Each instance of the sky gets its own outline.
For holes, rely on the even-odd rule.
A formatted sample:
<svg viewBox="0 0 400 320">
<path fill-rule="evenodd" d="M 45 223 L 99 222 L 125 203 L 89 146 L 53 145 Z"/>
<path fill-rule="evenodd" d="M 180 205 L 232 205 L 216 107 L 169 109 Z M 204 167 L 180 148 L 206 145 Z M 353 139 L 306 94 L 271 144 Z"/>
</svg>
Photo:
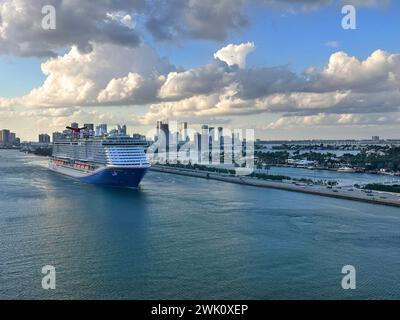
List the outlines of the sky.
<svg viewBox="0 0 400 320">
<path fill-rule="evenodd" d="M 262 139 L 320 139 L 369 138 L 375 134 L 385 138 L 400 138 L 400 32 L 400 2 L 391 0 L 298 0 L 131 0 L 121 1 L 35 0 L 0 0 L 0 129 L 11 129 L 23 140 L 36 140 L 39 133 L 60 131 L 72 122 L 89 123 L 128 124 L 128 132 L 148 133 L 158 120 L 185 121 L 195 130 L 202 124 L 219 125 L 233 129 L 255 129 L 256 137 Z M 342 7 L 349 4 L 355 7 L 356 29 L 344 29 Z M 55 10 L 55 29 L 42 28 L 42 20 L 49 17 L 41 9 L 50 4 Z"/>
</svg>

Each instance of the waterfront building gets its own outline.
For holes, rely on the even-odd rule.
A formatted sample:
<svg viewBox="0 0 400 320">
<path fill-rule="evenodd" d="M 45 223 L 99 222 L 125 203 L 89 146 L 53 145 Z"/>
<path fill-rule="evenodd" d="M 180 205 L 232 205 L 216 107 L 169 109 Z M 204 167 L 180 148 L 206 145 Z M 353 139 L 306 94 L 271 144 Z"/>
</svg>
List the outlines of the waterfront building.
<svg viewBox="0 0 400 320">
<path fill-rule="evenodd" d="M 187 122 L 183 122 L 182 125 L 182 129 L 181 134 L 182 140 L 183 142 L 187 142 L 189 140 L 188 133 L 188 126 Z"/>
<path fill-rule="evenodd" d="M 194 135 L 194 155 L 193 157 L 195 162 L 201 162 L 201 156 L 202 140 L 202 136 L 200 133 L 196 132 Z"/>
<path fill-rule="evenodd" d="M 79 128 L 79 124 L 75 122 L 71 123 L 71 128 L 72 128 L 76 129 Z"/>
<path fill-rule="evenodd" d="M 64 134 L 59 132 L 53 132 L 52 135 L 52 141 L 54 142 L 60 140 L 64 138 Z"/>
<path fill-rule="evenodd" d="M 208 125 L 204 125 L 202 126 L 201 139 L 201 162 L 204 164 L 208 164 L 209 162 L 209 143 L 210 139 L 209 134 Z"/>
<path fill-rule="evenodd" d="M 220 145 L 222 149 L 223 146 L 223 129 L 222 127 L 218 127 L 218 142 Z"/>
<path fill-rule="evenodd" d="M 88 124 L 84 124 L 84 126 L 88 132 L 93 131 L 94 131 L 94 124 L 90 123 L 86 123 Z"/>
<path fill-rule="evenodd" d="M 168 152 L 169 150 L 170 135 L 169 128 L 169 124 L 167 123 L 160 122 L 159 125 L 160 126 L 159 131 L 159 135 L 158 139 L 160 140 L 160 143 L 162 151 Z"/>
<path fill-rule="evenodd" d="M 117 127 L 117 131 L 119 135 L 127 135 L 127 129 L 126 125 L 122 125 L 122 126 L 118 124 Z"/>
<path fill-rule="evenodd" d="M 108 132 L 107 128 L 107 124 L 98 124 L 100 125 L 96 126 L 95 135 L 98 136 L 103 136 L 107 134 Z"/>
<path fill-rule="evenodd" d="M 47 134 L 39 134 L 39 138 L 38 136 L 39 143 L 50 143 L 50 136 Z"/>
<path fill-rule="evenodd" d="M 10 132 L 10 143 L 11 145 L 15 145 L 16 141 L 16 133 Z"/>
<path fill-rule="evenodd" d="M 0 143 L 5 146 L 9 146 L 10 144 L 10 130 L 6 129 L 4 129 L 0 131 Z"/>
<path fill-rule="evenodd" d="M 215 139 L 215 128 L 213 127 L 209 127 L 209 144 L 212 145 L 214 143 Z"/>
</svg>

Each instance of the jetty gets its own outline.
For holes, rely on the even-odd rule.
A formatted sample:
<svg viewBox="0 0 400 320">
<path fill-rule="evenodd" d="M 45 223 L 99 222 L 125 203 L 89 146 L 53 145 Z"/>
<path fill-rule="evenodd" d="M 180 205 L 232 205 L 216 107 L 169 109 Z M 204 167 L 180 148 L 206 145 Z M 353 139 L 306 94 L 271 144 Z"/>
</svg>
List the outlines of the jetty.
<svg viewBox="0 0 400 320">
<path fill-rule="evenodd" d="M 154 165 L 149 169 L 152 171 L 193 177 L 221 181 L 225 182 L 258 187 L 278 189 L 293 192 L 297 192 L 314 195 L 368 203 L 372 204 L 396 207 L 400 207 L 400 194 L 396 194 L 383 192 L 371 191 L 366 192 L 365 190 L 348 187 L 344 187 L 328 188 L 324 186 L 314 185 L 304 185 L 296 183 L 282 182 L 263 180 L 251 177 L 211 172 L 181 168 L 176 168 L 159 165 Z"/>
</svg>

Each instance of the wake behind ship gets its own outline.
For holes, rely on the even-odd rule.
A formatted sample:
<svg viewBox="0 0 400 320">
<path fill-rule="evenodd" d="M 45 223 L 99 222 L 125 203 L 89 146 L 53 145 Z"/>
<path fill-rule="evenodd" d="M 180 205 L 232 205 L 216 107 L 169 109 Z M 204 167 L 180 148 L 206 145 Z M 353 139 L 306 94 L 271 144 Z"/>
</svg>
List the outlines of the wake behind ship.
<svg viewBox="0 0 400 320">
<path fill-rule="evenodd" d="M 146 141 L 136 139 L 126 135 L 112 135 L 100 137 L 84 137 L 80 134 L 79 129 L 73 129 L 74 135 L 70 138 L 65 138 L 54 141 L 53 148 L 53 154 L 49 161 L 49 168 L 53 171 L 76 178 L 83 182 L 107 186 L 137 188 L 150 166 L 144 150 L 146 146 Z"/>
</svg>

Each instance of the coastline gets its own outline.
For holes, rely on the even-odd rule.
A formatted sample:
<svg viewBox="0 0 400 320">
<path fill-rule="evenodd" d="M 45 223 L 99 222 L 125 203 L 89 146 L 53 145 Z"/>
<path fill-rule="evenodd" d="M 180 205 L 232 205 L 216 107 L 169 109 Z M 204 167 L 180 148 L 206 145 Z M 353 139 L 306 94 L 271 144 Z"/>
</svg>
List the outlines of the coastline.
<svg viewBox="0 0 400 320">
<path fill-rule="evenodd" d="M 385 196 L 390 197 L 385 199 L 369 196 L 365 193 L 359 190 L 354 189 L 351 193 L 342 189 L 334 191 L 320 186 L 301 186 L 289 183 L 260 180 L 243 176 L 235 176 L 226 174 L 198 171 L 190 169 L 175 168 L 156 165 L 152 165 L 149 170 L 154 171 L 171 174 L 175 174 L 199 178 L 208 179 L 238 184 L 258 187 L 278 189 L 293 192 L 297 192 L 314 195 L 334 198 L 368 203 L 372 204 L 396 207 L 400 207 L 400 195 L 396 196 L 391 194 L 383 193 Z"/>
</svg>

